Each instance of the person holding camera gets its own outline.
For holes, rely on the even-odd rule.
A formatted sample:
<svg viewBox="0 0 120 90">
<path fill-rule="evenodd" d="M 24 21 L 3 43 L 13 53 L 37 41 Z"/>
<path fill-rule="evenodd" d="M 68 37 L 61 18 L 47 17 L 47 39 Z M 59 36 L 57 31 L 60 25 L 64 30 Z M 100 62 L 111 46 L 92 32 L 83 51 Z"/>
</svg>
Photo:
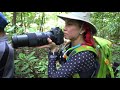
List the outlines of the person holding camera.
<svg viewBox="0 0 120 90">
<path fill-rule="evenodd" d="M 95 77 L 97 73 L 99 68 L 99 64 L 97 60 L 96 59 L 96 54 L 94 50 L 90 51 L 89 48 L 94 48 L 94 44 L 95 44 L 93 37 L 97 32 L 96 28 L 89 20 L 89 13 L 85 12 L 71 12 L 63 15 L 59 15 L 57 16 L 65 21 L 64 34 L 64 38 L 70 40 L 70 42 L 66 43 L 66 44 L 60 51 L 59 49 L 55 43 L 49 38 L 48 39 L 49 44 L 48 45 L 40 46 L 40 48 L 44 48 L 46 47 L 50 49 L 48 56 L 49 61 L 48 68 L 48 77 L 51 78 L 90 78 Z M 61 65 L 57 70 L 56 66 L 56 62 L 58 59 Z M 84 48 L 88 48 L 88 50 L 84 50 Z M 83 46 L 82 47 L 82 48 L 79 47 Z"/>
<path fill-rule="evenodd" d="M 5 29 L 5 28 L 8 24 L 8 22 L 4 15 L 0 12 L 0 78 L 13 78 L 14 76 L 14 51 L 10 44 L 9 45 L 8 38 L 4 29 Z"/>
</svg>

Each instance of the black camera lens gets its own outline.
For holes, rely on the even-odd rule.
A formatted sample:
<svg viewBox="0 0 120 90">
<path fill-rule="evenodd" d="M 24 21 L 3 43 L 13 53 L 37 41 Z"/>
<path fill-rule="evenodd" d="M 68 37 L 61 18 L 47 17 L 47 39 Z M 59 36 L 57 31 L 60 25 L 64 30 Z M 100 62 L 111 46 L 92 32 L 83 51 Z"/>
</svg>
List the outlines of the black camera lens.
<svg viewBox="0 0 120 90">
<path fill-rule="evenodd" d="M 21 47 L 28 46 L 28 36 L 26 35 L 14 35 L 16 36 L 12 37 L 12 44 L 14 48 Z"/>
<path fill-rule="evenodd" d="M 31 33 L 27 33 L 23 35 L 16 35 L 12 37 L 12 44 L 14 48 L 23 47 L 27 46 L 30 47 L 38 46 L 47 45 L 48 43 L 47 38 L 49 38 L 58 45 L 62 44 L 64 41 L 63 36 L 64 38 L 64 35 L 62 31 L 59 27 L 55 27 L 57 28 L 52 28 L 50 31 L 46 32 Z"/>
</svg>

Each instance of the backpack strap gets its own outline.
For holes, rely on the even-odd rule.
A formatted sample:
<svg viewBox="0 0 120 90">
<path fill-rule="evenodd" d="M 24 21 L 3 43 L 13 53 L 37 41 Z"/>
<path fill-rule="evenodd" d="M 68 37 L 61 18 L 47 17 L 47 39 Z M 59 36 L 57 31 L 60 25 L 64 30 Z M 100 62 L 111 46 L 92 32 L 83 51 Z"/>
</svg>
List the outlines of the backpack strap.
<svg viewBox="0 0 120 90">
<path fill-rule="evenodd" d="M 93 52 L 96 54 L 96 52 L 94 48 L 90 46 L 84 45 L 81 46 L 75 49 L 70 53 L 69 57 L 70 57 L 80 52 L 88 50 L 88 51 L 92 51 Z"/>
<path fill-rule="evenodd" d="M 4 73 L 5 66 L 8 58 L 9 52 L 9 48 L 6 42 L 5 44 L 5 51 L 0 61 L 0 77 L 2 77 Z"/>
</svg>

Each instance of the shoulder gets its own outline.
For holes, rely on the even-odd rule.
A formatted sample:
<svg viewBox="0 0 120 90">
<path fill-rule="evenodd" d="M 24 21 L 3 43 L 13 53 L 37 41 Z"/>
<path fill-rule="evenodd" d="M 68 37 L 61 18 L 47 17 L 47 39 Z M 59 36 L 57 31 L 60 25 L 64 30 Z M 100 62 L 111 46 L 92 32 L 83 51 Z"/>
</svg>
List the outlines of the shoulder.
<svg viewBox="0 0 120 90">
<path fill-rule="evenodd" d="M 76 54 L 71 57 L 72 59 L 83 60 L 95 60 L 96 55 L 95 54 L 94 52 L 90 51 L 86 51 L 88 50 L 84 51 L 83 51 Z"/>
<path fill-rule="evenodd" d="M 95 53 L 91 51 L 87 50 L 86 51 L 82 51 L 76 54 L 81 55 L 86 55 L 90 56 L 91 55 L 95 55 Z"/>
<path fill-rule="evenodd" d="M 0 42 L 0 51 L 3 51 L 4 52 L 6 48 L 10 50 L 11 51 L 13 51 L 13 48 L 11 44 L 10 45 L 8 41 L 2 41 L 4 42 Z"/>
<path fill-rule="evenodd" d="M 5 42 L 0 42 L 0 51 L 4 51 L 5 49 Z"/>
<path fill-rule="evenodd" d="M 78 56 L 83 56 L 90 57 L 88 56 L 93 56 L 97 55 L 93 52 L 88 50 L 84 51 L 82 51 L 76 54 Z"/>
<path fill-rule="evenodd" d="M 82 66 L 84 68 L 89 68 L 89 69 L 93 67 L 95 64 L 96 66 L 96 58 L 93 52 L 89 51 L 83 51 L 81 52 L 80 52 L 76 54 L 71 57 L 70 56 L 70 61 L 77 64 L 77 65 L 81 67 Z"/>
<path fill-rule="evenodd" d="M 14 53 L 14 50 L 12 46 L 8 41 L 6 44 L 8 46 L 10 53 Z"/>
</svg>

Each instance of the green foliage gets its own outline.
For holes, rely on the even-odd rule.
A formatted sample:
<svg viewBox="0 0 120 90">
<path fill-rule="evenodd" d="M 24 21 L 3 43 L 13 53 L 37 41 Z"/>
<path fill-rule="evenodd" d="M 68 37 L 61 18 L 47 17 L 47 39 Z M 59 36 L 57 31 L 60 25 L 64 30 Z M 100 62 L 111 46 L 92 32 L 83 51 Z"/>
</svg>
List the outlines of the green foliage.
<svg viewBox="0 0 120 90">
<path fill-rule="evenodd" d="M 116 78 L 120 78 L 120 66 L 119 66 L 115 69 L 119 71 L 118 72 Z"/>
<path fill-rule="evenodd" d="M 35 52 L 34 50 L 33 52 L 32 52 L 29 54 L 19 53 L 17 60 L 15 60 L 14 64 L 15 62 L 15 73 L 17 78 L 47 78 L 47 69 L 48 61 L 44 58 L 41 60 L 40 60 L 36 57 L 34 56 Z"/>
<path fill-rule="evenodd" d="M 46 78 L 48 77 L 48 61 L 47 61 L 44 59 L 42 59 L 38 64 L 38 66 L 35 66 L 35 69 L 40 73 L 39 76 L 39 77 Z"/>
<path fill-rule="evenodd" d="M 120 45 L 115 45 L 117 44 L 113 45 L 112 49 L 112 53 L 113 57 L 112 58 L 114 62 L 120 62 Z"/>
<path fill-rule="evenodd" d="M 112 52 L 112 56 L 113 62 L 120 63 L 120 45 L 114 44 L 113 43 Z M 116 69 L 115 71 L 118 71 L 116 78 L 120 78 L 120 64 Z"/>
</svg>

